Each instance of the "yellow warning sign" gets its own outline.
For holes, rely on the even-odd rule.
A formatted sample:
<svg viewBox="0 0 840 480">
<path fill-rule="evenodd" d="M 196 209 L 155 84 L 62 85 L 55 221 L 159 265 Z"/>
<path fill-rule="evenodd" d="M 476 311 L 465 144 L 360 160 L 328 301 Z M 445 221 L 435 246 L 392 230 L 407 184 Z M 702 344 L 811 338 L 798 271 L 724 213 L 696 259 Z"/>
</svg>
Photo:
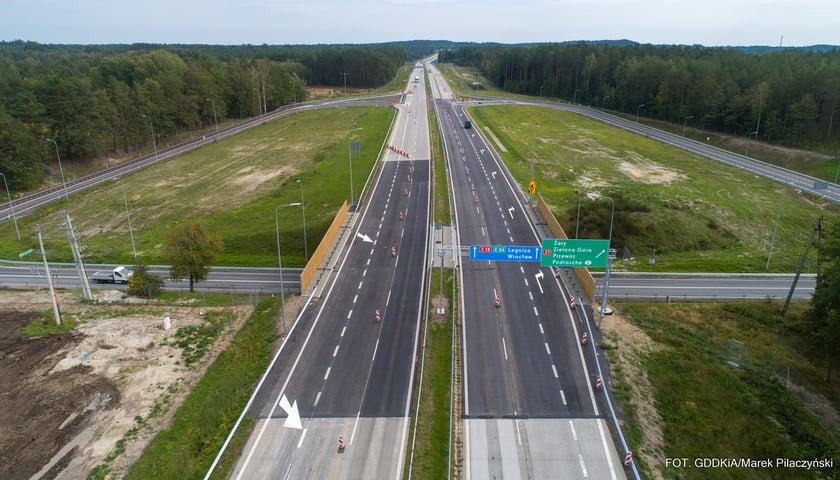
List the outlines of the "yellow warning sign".
<svg viewBox="0 0 840 480">
<path fill-rule="evenodd" d="M 534 179 L 531 179 L 528 185 L 528 193 L 532 195 L 535 193 L 536 193 L 536 184 Z"/>
</svg>

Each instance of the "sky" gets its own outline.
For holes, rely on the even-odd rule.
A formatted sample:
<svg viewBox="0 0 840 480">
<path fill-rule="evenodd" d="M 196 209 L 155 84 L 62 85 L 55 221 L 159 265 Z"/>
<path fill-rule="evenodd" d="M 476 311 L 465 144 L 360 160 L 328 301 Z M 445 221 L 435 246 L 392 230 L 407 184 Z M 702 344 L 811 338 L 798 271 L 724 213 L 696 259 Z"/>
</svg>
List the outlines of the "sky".
<svg viewBox="0 0 840 480">
<path fill-rule="evenodd" d="M 720 46 L 803 46 L 819 44 L 840 45 L 840 0 L 425 0 L 19 0 L 0 0 L 0 41 L 21 40 L 55 44 L 113 44 L 122 43 L 257 45 L 355 43 L 373 43 L 419 39 L 509 43 L 628 39 L 642 43 Z"/>
</svg>

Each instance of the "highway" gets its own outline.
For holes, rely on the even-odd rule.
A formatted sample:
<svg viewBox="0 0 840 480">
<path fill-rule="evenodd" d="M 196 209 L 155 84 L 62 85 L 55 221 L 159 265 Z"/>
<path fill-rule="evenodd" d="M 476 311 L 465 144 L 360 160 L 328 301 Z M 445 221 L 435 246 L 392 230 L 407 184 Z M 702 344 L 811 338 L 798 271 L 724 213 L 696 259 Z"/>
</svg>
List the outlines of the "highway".
<svg viewBox="0 0 840 480">
<path fill-rule="evenodd" d="M 429 247 L 430 200 L 428 123 L 423 81 L 408 84 L 404 102 L 396 106 L 399 111 L 374 182 L 355 224 L 355 233 L 343 253 L 343 259 L 327 290 L 303 315 L 290 332 L 248 413 L 256 422 L 231 476 L 236 479 L 315 478 L 344 479 L 398 479 L 402 477 L 420 325 L 425 311 L 425 278 Z M 296 405 L 303 428 L 284 427 Z M 344 448 L 339 450 L 338 436 L 342 437 Z"/>
<path fill-rule="evenodd" d="M 460 264 L 463 361 L 465 478 L 485 479 L 554 478 L 626 478 L 593 387 L 592 365 L 587 362 L 579 342 L 581 329 L 570 308 L 562 286 L 548 269 L 541 269 L 538 263 L 512 262 L 476 262 L 465 260 Z M 514 185 L 486 142 L 474 129 L 465 129 L 463 107 L 454 105 L 450 98 L 439 98 L 435 103 L 446 150 L 458 245 L 539 245 L 539 239 Z M 435 72 L 433 94 L 448 97 L 442 78 Z"/>
</svg>

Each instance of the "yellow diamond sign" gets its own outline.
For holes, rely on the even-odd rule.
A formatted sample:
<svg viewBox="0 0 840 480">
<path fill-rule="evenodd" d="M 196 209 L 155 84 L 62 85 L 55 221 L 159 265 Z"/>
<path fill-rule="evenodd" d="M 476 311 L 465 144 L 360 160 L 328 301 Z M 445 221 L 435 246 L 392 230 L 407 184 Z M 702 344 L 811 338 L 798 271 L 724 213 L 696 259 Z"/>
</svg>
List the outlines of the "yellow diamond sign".
<svg viewBox="0 0 840 480">
<path fill-rule="evenodd" d="M 535 193 L 536 193 L 536 184 L 534 179 L 531 179 L 528 185 L 528 193 L 532 195 Z"/>
</svg>

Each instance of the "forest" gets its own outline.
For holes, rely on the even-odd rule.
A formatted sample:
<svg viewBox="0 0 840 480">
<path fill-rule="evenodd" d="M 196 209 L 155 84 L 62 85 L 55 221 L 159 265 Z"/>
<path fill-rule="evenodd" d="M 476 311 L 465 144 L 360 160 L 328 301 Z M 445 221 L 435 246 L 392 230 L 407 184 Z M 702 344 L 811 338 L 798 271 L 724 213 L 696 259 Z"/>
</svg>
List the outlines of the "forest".
<svg viewBox="0 0 840 480">
<path fill-rule="evenodd" d="M 408 50 L 396 45 L 260 46 L 158 45 L 148 44 L 120 45 L 47 45 L 30 42 L 0 42 L 0 168 L 12 192 L 33 188 L 46 179 L 45 161 L 54 161 L 59 146 L 62 161 L 83 162 L 111 153 L 128 153 L 151 143 L 152 131 L 157 140 L 211 126 L 216 122 L 253 116 L 308 98 L 308 86 L 347 86 L 357 88 L 377 88 L 392 80 L 408 58 Z"/>
<path fill-rule="evenodd" d="M 443 50 L 439 53 L 438 61 L 477 68 L 483 77 L 507 92 L 558 99 L 660 120 L 756 139 L 778 145 L 812 150 L 833 155 L 840 149 L 840 133 L 837 125 L 840 94 L 840 48 L 791 48 L 755 49 L 691 46 L 662 46 L 627 43 L 573 42 L 525 46 L 469 45 Z"/>
</svg>

